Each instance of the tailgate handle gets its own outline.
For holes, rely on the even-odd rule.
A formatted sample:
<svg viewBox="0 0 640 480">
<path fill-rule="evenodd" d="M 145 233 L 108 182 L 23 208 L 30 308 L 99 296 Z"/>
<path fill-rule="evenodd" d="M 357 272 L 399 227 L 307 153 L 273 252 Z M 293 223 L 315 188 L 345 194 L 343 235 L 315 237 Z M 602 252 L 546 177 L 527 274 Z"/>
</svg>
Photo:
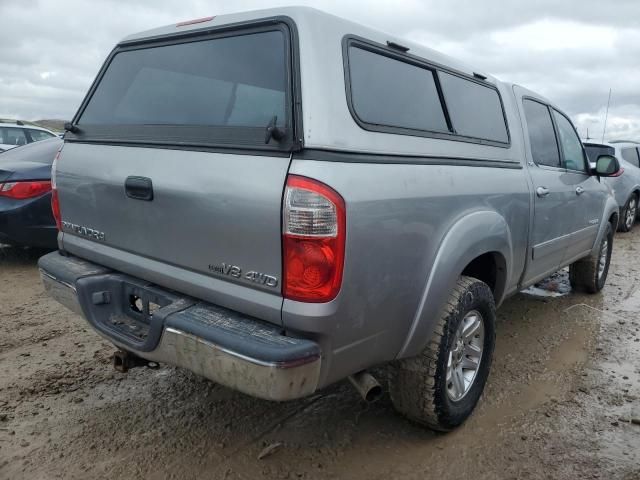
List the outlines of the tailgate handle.
<svg viewBox="0 0 640 480">
<path fill-rule="evenodd" d="M 153 200 L 153 190 L 152 181 L 150 178 L 137 176 L 128 176 L 125 181 L 125 189 L 126 195 L 130 198 L 140 200 L 149 201 Z"/>
</svg>

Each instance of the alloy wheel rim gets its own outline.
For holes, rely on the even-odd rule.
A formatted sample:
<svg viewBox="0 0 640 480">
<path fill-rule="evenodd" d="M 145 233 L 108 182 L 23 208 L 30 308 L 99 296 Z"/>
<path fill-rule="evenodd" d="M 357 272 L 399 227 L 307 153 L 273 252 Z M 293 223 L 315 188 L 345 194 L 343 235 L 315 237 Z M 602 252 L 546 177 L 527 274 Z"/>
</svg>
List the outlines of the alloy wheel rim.
<svg viewBox="0 0 640 480">
<path fill-rule="evenodd" d="M 448 355 L 446 378 L 446 388 L 448 397 L 454 401 L 460 401 L 470 390 L 475 380 L 481 364 L 484 346 L 485 327 L 482 315 L 477 310 L 471 310 L 465 316 L 460 323 Z"/>
<path fill-rule="evenodd" d="M 602 244 L 599 257 L 598 270 L 598 278 L 601 279 L 604 273 L 606 266 L 607 259 L 608 253 L 608 248 L 609 244 L 607 238 L 605 238 Z"/>
<path fill-rule="evenodd" d="M 635 198 L 632 198 L 629 203 L 628 210 L 627 208 L 625 223 L 626 221 L 626 226 L 629 230 L 632 227 L 635 220 L 636 213 L 637 207 L 637 202 Z"/>
</svg>

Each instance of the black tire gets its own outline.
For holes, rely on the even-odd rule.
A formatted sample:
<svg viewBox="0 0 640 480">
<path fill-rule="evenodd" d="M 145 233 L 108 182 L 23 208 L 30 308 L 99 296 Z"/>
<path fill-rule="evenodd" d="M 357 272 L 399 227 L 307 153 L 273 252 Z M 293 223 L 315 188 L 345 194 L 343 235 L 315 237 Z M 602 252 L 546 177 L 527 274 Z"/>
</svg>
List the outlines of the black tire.
<svg viewBox="0 0 640 480">
<path fill-rule="evenodd" d="M 627 232 L 631 231 L 635 223 L 637 217 L 638 209 L 638 198 L 636 193 L 634 192 L 629 198 L 623 209 L 618 226 L 618 231 L 623 232 Z"/>
<path fill-rule="evenodd" d="M 604 287 L 608 273 L 613 245 L 613 228 L 609 222 L 596 254 L 591 255 L 572 264 L 569 270 L 569 276 L 571 285 L 574 290 L 590 293 L 597 293 Z M 600 271 L 600 259 L 604 248 L 606 248 L 606 257 L 604 257 L 604 269 Z"/>
<path fill-rule="evenodd" d="M 437 323 L 431 339 L 423 352 L 415 357 L 401 360 L 392 365 L 390 379 L 390 393 L 392 402 L 396 410 L 411 420 L 438 431 L 450 431 L 463 423 L 472 413 L 483 391 L 490 369 L 495 342 L 495 302 L 491 291 L 487 284 L 474 278 L 462 276 L 458 281 L 449 298 L 445 311 Z M 474 311 L 480 313 L 484 328 L 483 350 L 476 373 L 463 397 L 456 401 L 452 400 L 448 391 L 452 384 L 447 385 L 447 365 L 458 330 L 466 315 Z"/>
</svg>

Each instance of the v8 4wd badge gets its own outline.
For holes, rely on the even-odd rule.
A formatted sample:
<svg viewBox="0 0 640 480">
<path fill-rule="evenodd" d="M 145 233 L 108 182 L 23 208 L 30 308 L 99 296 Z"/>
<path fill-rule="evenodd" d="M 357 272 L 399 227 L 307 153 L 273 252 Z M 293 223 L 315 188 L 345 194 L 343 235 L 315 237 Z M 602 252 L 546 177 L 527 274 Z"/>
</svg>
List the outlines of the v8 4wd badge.
<svg viewBox="0 0 640 480">
<path fill-rule="evenodd" d="M 229 276 L 240 279 L 244 279 L 263 285 L 274 288 L 278 286 L 278 280 L 276 277 L 255 271 L 250 271 L 243 273 L 242 268 L 238 266 L 230 264 L 223 263 L 220 265 L 215 265 L 211 264 L 208 266 L 209 270 L 215 273 Z"/>
</svg>

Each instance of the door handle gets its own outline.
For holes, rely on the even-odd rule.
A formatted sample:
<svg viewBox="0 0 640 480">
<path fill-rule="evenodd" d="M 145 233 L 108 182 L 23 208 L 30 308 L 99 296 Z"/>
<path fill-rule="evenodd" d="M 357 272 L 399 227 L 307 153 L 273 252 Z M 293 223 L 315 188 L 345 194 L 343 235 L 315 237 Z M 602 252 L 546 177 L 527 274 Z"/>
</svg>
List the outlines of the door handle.
<svg viewBox="0 0 640 480">
<path fill-rule="evenodd" d="M 537 196 L 540 197 L 546 197 L 550 192 L 548 188 L 541 186 L 539 187 L 537 187 L 536 192 Z"/>
<path fill-rule="evenodd" d="M 576 194 L 579 195 L 580 195 L 585 192 L 584 188 L 580 186 L 579 185 L 576 189 Z"/>
<path fill-rule="evenodd" d="M 150 201 L 153 200 L 153 191 L 152 180 L 146 177 L 130 176 L 125 179 L 125 192 L 128 197 L 134 199 L 146 201 Z"/>
</svg>

